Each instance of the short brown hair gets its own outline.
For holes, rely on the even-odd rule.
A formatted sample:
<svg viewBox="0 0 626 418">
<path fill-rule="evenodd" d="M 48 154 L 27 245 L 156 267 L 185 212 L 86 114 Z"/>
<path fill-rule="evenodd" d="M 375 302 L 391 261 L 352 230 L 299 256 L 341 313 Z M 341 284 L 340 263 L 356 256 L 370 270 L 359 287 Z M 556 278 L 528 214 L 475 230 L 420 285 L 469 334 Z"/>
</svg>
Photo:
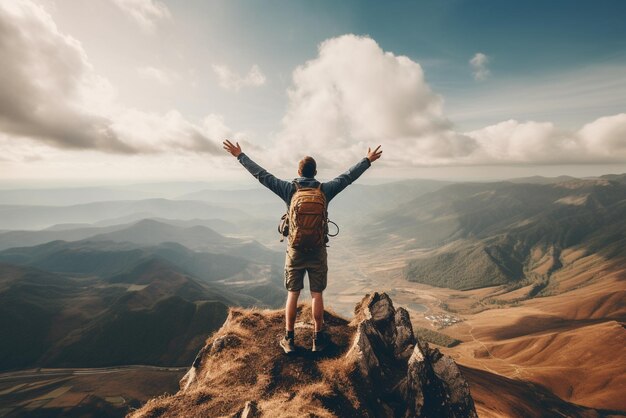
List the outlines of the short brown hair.
<svg viewBox="0 0 626 418">
<path fill-rule="evenodd" d="M 302 160 L 299 161 L 298 172 L 299 175 L 305 177 L 314 177 L 316 173 L 316 162 L 313 158 L 309 156 L 305 156 Z"/>
</svg>

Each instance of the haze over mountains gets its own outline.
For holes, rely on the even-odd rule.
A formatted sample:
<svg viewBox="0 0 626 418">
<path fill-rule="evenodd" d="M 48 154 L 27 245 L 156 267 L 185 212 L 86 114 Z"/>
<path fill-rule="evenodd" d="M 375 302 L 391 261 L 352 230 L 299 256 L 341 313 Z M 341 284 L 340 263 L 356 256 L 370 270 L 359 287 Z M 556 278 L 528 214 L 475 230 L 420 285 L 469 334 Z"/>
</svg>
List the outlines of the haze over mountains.
<svg viewBox="0 0 626 418">
<path fill-rule="evenodd" d="M 29 205 L 0 205 L 0 227 L 10 229 L 0 234 L 0 257 L 3 285 L 3 321 L 7 328 L 0 367 L 7 369 L 37 366 L 98 366 L 141 363 L 146 364 L 183 365 L 188 363 L 201 343 L 200 336 L 220 326 L 229 305 L 278 307 L 283 302 L 282 265 L 284 255 L 244 236 L 259 236 L 267 243 L 278 244 L 275 224 L 285 207 L 281 200 L 266 190 L 234 191 L 205 190 L 180 196 L 182 200 L 154 199 L 127 200 L 129 193 L 116 191 L 114 196 L 124 200 L 90 202 L 102 189 L 81 188 L 67 191 L 2 191 L 0 195 L 10 201 L 35 202 L 39 193 L 42 203 L 49 204 L 58 193 L 80 203 L 67 206 Z M 385 186 L 353 186 L 331 203 L 331 212 L 346 217 L 391 207 L 412 197 L 440 187 L 445 183 L 431 181 L 409 181 Z M 166 318 L 171 318 L 168 326 L 157 326 Z M 226 237 L 211 227 L 231 235 Z M 210 318 L 200 319 L 210 311 Z"/>
</svg>

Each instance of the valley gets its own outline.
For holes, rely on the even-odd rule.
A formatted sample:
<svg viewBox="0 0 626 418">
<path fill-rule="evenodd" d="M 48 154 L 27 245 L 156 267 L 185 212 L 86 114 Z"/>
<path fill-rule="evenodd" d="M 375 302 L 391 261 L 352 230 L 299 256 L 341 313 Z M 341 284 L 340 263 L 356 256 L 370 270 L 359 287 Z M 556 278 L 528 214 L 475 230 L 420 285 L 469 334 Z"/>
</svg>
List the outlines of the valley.
<svg viewBox="0 0 626 418">
<path fill-rule="evenodd" d="M 373 289 L 388 292 L 396 304 L 409 310 L 415 328 L 427 328 L 461 342 L 448 348 L 433 338 L 428 339 L 464 367 L 480 417 L 517 416 L 521 407 L 530 415 L 540 416 L 548 407 L 556 413 L 575 416 L 626 415 L 626 403 L 621 395 L 626 384 L 626 280 L 626 268 L 624 264 L 593 255 L 584 256 L 585 251 L 568 250 L 562 255 L 563 267 L 551 277 L 552 295 L 527 299 L 529 289 L 494 286 L 463 291 L 407 282 L 403 275 L 403 255 L 390 251 L 375 254 L 352 242 L 353 248 L 330 258 L 331 281 L 328 300 L 343 313 L 348 313 L 358 296 Z M 502 385 L 507 388 L 507 397 L 502 397 L 498 389 Z M 359 265 L 359 270 L 349 269 L 349 265 Z M 455 320 L 432 320 L 447 317 Z"/>
</svg>

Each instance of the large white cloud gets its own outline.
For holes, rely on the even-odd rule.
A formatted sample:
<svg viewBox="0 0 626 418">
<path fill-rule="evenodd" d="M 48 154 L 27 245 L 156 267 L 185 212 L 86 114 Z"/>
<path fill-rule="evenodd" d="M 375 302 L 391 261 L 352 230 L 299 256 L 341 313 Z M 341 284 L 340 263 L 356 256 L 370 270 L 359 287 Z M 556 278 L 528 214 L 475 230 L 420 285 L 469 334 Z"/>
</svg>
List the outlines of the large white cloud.
<svg viewBox="0 0 626 418">
<path fill-rule="evenodd" d="M 116 90 L 107 80 L 96 73 L 80 43 L 75 39 L 60 32 L 49 14 L 40 6 L 26 0 L 0 2 L 0 54 L 2 61 L 0 68 L 0 131 L 12 137 L 10 147 L 27 146 L 26 142 L 39 141 L 55 147 L 80 150 L 93 149 L 110 153 L 153 153 L 177 151 L 222 154 L 217 144 L 221 137 L 210 136 L 216 132 L 215 122 L 221 134 L 237 137 L 237 134 L 226 128 L 220 118 L 210 117 L 203 121 L 194 122 L 186 119 L 175 109 L 161 115 L 127 107 L 116 101 Z M 3 148 L 8 145 L 3 141 Z"/>
<path fill-rule="evenodd" d="M 467 133 L 467 135 L 475 139 L 480 146 L 471 159 L 472 164 L 541 164 L 614 163 L 626 161 L 626 114 L 621 114 L 600 118 L 585 125 L 577 131 L 560 129 L 549 122 L 521 122 L 510 120 Z"/>
<path fill-rule="evenodd" d="M 322 166 L 345 164 L 346 158 L 356 158 L 363 155 L 368 146 L 383 145 L 384 155 L 381 164 L 400 166 L 532 164 L 607 163 L 623 162 L 626 158 L 626 113 L 605 117 L 589 123 L 577 131 L 561 129 L 550 122 L 542 122 L 509 120 L 466 133 L 458 132 L 444 114 L 442 98 L 433 92 L 425 80 L 421 66 L 408 58 L 383 51 L 372 38 L 345 35 L 322 42 L 318 57 L 297 68 L 293 74 L 293 85 L 289 92 L 289 107 L 276 143 L 282 162 L 287 165 L 296 158 L 306 154 L 315 156 Z M 472 64 L 479 70 L 486 69 L 487 56 L 477 54 Z"/>
<path fill-rule="evenodd" d="M 425 81 L 421 66 L 408 58 L 383 51 L 373 39 L 352 35 L 346 35 L 328 40 L 320 44 L 318 57 L 297 68 L 293 75 L 293 86 L 289 91 L 289 108 L 283 120 L 283 129 L 278 138 L 284 160 L 305 154 L 321 155 L 322 162 L 327 164 L 345 160 L 346 155 L 362 156 L 368 145 L 385 144 L 385 159 L 396 163 L 427 164 L 448 162 L 469 155 L 475 147 L 474 140 L 451 130 L 452 125 L 443 112 L 443 99 L 433 92 Z"/>
<path fill-rule="evenodd" d="M 582 127 L 577 134 L 587 153 L 591 156 L 601 161 L 618 161 L 622 162 L 626 161 L 626 112 L 612 116 L 602 117 Z"/>
</svg>

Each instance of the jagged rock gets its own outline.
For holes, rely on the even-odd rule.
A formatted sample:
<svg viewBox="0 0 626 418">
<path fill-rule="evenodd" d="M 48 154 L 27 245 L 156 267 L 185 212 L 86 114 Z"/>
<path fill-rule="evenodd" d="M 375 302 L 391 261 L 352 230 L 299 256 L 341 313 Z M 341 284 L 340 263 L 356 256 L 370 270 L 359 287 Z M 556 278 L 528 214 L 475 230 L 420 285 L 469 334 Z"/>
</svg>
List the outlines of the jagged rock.
<svg viewBox="0 0 626 418">
<path fill-rule="evenodd" d="M 380 294 L 378 293 L 374 293 L 370 296 L 366 296 L 361 303 L 361 304 L 366 320 L 372 320 L 375 324 L 386 323 L 394 317 L 395 311 L 391 299 L 384 293 Z M 359 308 L 358 305 L 354 310 L 358 312 Z"/>
<path fill-rule="evenodd" d="M 418 345 L 416 345 L 408 362 L 407 367 L 407 375 L 404 382 L 401 383 L 402 393 L 403 398 L 407 400 L 407 404 L 405 416 L 421 416 L 425 401 L 424 395 L 422 388 L 428 384 L 427 375 L 427 371 L 426 358 Z"/>
<path fill-rule="evenodd" d="M 362 322 L 357 326 L 357 330 L 352 347 L 346 356 L 352 359 L 358 366 L 364 378 L 368 378 L 372 373 L 374 371 L 380 369 L 380 363 L 376 355 L 371 338 L 375 338 L 377 333 L 376 329 L 368 322 Z M 376 340 L 382 340 L 379 336 Z"/>
<path fill-rule="evenodd" d="M 358 323 L 354 342 L 347 355 L 358 365 L 359 377 L 363 379 L 367 388 L 376 382 L 376 392 L 369 396 L 378 400 L 382 395 L 384 404 L 394 411 L 391 415 L 384 411 L 388 408 L 383 408 L 378 412 L 384 416 L 429 417 L 477 417 L 474 404 L 469 392 L 469 387 L 453 360 L 436 350 L 430 350 L 426 344 L 423 348 L 417 342 L 412 329 L 408 313 L 404 308 L 395 309 L 389 295 L 374 293 L 365 297 L 355 309 L 355 319 Z M 377 405 L 370 405 L 374 410 Z"/>
<path fill-rule="evenodd" d="M 396 333 L 396 337 L 394 342 L 395 352 L 396 356 L 400 358 L 408 358 L 411 354 L 416 343 L 409 314 L 404 308 L 398 308 L 395 314 L 394 321 Z"/>
<path fill-rule="evenodd" d="M 402 308 L 395 308 L 391 299 L 384 293 L 373 293 L 365 296 L 355 309 L 355 317 L 351 323 L 325 311 L 326 328 L 333 342 L 321 356 L 310 352 L 312 333 L 310 306 L 300 305 L 298 316 L 300 326 L 296 327 L 296 345 L 300 347 L 295 356 L 285 356 L 276 344 L 284 332 L 284 311 L 232 309 L 223 327 L 209 339 L 194 361 L 193 366 L 181 381 L 181 390 L 175 395 L 150 401 L 146 406 L 132 414 L 133 417 L 166 416 L 230 416 L 234 417 L 281 416 L 310 416 L 333 417 L 353 416 L 372 417 L 477 417 L 467 383 L 452 359 L 418 341 L 414 335 L 408 312 Z"/>
<path fill-rule="evenodd" d="M 470 412 L 474 409 L 473 399 L 471 398 L 469 385 L 462 375 L 457 365 L 452 358 L 443 355 L 435 349 L 436 355 L 433 354 L 432 365 L 435 375 L 443 382 L 450 405 L 451 416 L 459 417 L 470 416 Z"/>
</svg>

